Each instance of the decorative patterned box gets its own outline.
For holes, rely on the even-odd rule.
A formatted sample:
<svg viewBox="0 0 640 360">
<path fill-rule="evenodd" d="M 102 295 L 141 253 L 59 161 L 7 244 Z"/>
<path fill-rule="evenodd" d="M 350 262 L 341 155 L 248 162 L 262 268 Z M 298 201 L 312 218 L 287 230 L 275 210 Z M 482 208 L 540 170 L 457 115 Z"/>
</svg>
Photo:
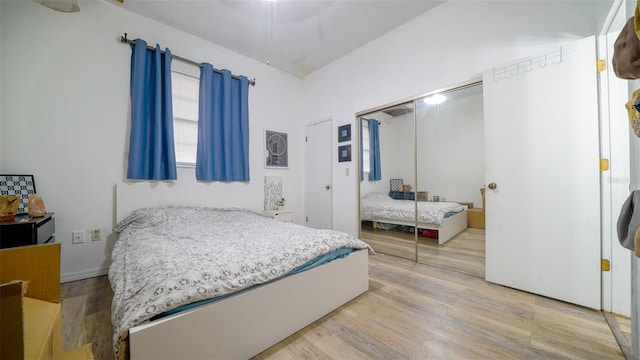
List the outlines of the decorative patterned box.
<svg viewBox="0 0 640 360">
<path fill-rule="evenodd" d="M 33 175 L 0 175 L 0 195 L 7 196 L 16 196 L 20 197 L 20 204 L 18 214 L 27 213 L 28 207 L 28 195 L 36 193 L 34 177 Z"/>
<path fill-rule="evenodd" d="M 428 201 L 428 192 L 426 191 L 419 191 L 416 193 L 416 197 L 418 201 Z"/>
<path fill-rule="evenodd" d="M 395 191 L 402 191 L 403 183 L 403 179 L 390 179 L 390 191 L 394 192 Z"/>
</svg>

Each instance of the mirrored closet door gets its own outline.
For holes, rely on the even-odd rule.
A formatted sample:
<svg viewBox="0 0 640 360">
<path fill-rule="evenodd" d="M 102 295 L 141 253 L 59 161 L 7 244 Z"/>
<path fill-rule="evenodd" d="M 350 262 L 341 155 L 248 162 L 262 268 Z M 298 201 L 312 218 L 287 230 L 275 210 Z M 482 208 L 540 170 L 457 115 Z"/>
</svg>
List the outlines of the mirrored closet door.
<svg viewBox="0 0 640 360">
<path fill-rule="evenodd" d="M 414 210 L 415 204 L 408 191 L 415 178 L 415 152 L 414 141 L 415 135 L 414 112 L 414 102 L 409 102 L 359 116 L 361 140 L 361 169 L 360 194 L 361 238 L 365 239 L 376 251 L 413 260 L 416 258 L 416 235 Z M 407 192 L 401 191 L 406 188 Z"/>
<path fill-rule="evenodd" d="M 484 227 L 482 222 L 484 207 L 482 189 L 484 185 L 484 140 L 482 84 L 477 83 L 457 88 L 424 97 L 416 101 L 416 146 L 417 162 L 416 166 L 417 188 L 423 195 L 418 198 L 418 262 L 449 268 L 484 277 Z"/>
<path fill-rule="evenodd" d="M 420 97 L 407 102 L 379 108 L 358 115 L 361 131 L 361 153 L 363 169 L 360 184 L 361 237 L 379 252 L 484 277 L 484 143 L 482 86 L 478 81 Z M 377 122 L 377 128 L 369 126 L 373 120 Z"/>
</svg>

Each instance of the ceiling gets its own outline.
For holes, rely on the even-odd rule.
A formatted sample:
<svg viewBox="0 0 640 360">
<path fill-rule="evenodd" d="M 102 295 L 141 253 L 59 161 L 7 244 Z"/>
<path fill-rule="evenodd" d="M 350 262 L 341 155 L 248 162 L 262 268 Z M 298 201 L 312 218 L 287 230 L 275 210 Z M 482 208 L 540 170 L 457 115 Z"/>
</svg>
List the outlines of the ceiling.
<svg viewBox="0 0 640 360">
<path fill-rule="evenodd" d="M 181 30 L 301 78 L 345 55 L 380 36 L 445 2 L 446 0 L 284 0 L 277 1 L 253 0 L 123 0 L 107 0 L 130 11 Z M 513 16 L 515 12 L 520 14 L 517 31 L 526 31 L 527 27 L 544 27 L 545 36 L 564 32 L 585 36 L 591 35 L 598 31 L 604 22 L 607 12 L 613 0 L 562 0 L 512 1 L 451 0 L 466 9 L 471 2 L 505 9 L 505 16 Z"/>
<path fill-rule="evenodd" d="M 249 0 L 164 0 L 160 1 L 140 0 L 127 0 L 116 5 L 194 35 L 301 78 L 387 32 L 422 14 L 443 2 L 432 0 L 375 1 L 283 0 L 279 1 Z"/>
</svg>

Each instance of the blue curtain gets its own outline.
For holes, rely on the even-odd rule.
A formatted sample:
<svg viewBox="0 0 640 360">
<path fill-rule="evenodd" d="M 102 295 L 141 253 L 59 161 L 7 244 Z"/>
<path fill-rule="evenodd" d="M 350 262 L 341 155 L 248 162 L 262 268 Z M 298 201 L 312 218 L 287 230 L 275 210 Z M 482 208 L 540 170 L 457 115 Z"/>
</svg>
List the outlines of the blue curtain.
<svg viewBox="0 0 640 360">
<path fill-rule="evenodd" d="M 382 179 L 381 172 L 380 147 L 379 134 L 379 124 L 377 120 L 373 119 L 369 120 L 370 160 L 370 164 L 369 181 L 378 181 Z"/>
<path fill-rule="evenodd" d="M 235 79 L 227 69 L 217 73 L 211 64 L 205 63 L 202 67 L 200 76 L 198 136 L 196 166 L 196 179 L 203 181 L 249 181 L 249 132 L 248 109 L 248 79 L 244 76 Z"/>
<path fill-rule="evenodd" d="M 137 39 L 132 47 L 130 88 L 131 104 L 131 124 L 127 179 L 156 180 L 175 180 L 177 176 L 174 144 L 171 81 L 171 53 L 168 48 L 163 55 L 158 44 L 154 50 L 149 50 L 145 41 Z"/>
</svg>

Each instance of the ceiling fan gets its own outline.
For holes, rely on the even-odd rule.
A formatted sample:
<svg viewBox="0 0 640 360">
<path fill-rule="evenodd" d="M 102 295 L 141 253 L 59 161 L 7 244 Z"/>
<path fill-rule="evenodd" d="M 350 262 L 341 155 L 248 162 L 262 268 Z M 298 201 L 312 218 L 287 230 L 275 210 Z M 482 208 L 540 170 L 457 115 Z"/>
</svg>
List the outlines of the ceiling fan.
<svg viewBox="0 0 640 360">
<path fill-rule="evenodd" d="M 70 13 L 77 12 L 81 9 L 78 4 L 78 0 L 32 0 L 34 1 L 56 11 Z M 112 0 L 122 4 L 125 0 Z"/>
</svg>

